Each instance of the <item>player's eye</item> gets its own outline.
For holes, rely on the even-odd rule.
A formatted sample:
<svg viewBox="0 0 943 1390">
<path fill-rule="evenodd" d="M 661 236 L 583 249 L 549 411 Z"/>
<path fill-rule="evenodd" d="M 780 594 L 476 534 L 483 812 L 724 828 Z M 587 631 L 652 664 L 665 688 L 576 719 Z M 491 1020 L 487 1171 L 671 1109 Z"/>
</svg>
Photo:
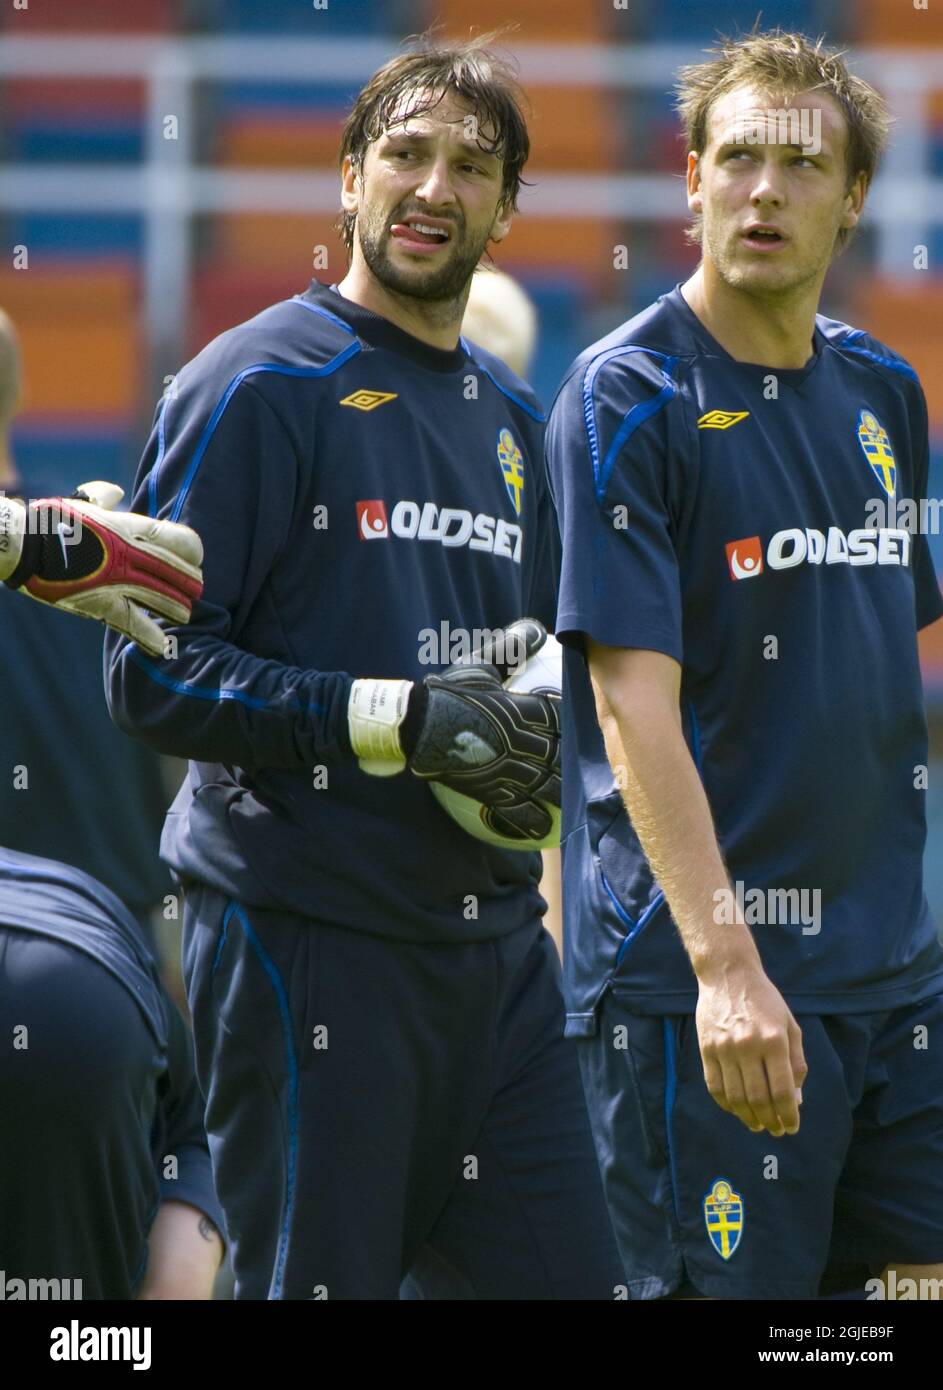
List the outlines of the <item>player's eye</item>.
<svg viewBox="0 0 943 1390">
<path fill-rule="evenodd" d="M 794 166 L 801 165 L 812 168 L 818 167 L 813 159 L 806 156 L 797 156 L 791 161 Z"/>
</svg>

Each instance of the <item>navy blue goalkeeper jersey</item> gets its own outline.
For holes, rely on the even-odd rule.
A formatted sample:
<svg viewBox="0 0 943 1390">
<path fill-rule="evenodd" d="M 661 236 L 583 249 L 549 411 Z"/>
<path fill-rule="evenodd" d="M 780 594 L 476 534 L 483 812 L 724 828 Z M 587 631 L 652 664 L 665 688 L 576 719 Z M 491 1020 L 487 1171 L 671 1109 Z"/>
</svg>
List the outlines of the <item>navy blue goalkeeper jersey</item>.
<svg viewBox="0 0 943 1390">
<path fill-rule="evenodd" d="M 819 316 L 809 361 L 799 370 L 776 370 L 736 361 L 707 332 L 677 289 L 578 357 L 555 400 L 547 432 L 549 474 L 563 541 L 557 630 L 564 642 L 564 854 L 569 1032 L 592 1032 L 596 1004 L 609 983 L 641 1012 L 689 1011 L 696 1005 L 696 981 L 674 923 L 635 836 L 599 730 L 582 641 L 662 652 L 680 662 L 682 726 L 710 803 L 722 852 L 768 974 L 795 1010 L 852 1012 L 891 1007 L 943 987 L 943 960 L 922 886 L 927 738 L 915 632 L 943 611 L 925 538 L 908 530 L 928 474 L 927 414 L 922 389 L 910 365 L 861 331 Z"/>
<path fill-rule="evenodd" d="M 195 527 L 205 544 L 205 591 L 188 626 L 169 630 L 168 656 L 155 660 L 119 636 L 106 641 L 106 688 L 114 719 L 156 749 L 190 759 L 189 773 L 166 821 L 161 852 L 179 876 L 209 883 L 243 902 L 407 940 L 465 940 L 510 932 L 541 912 L 539 855 L 494 849 L 468 836 L 441 809 L 427 786 L 408 773 L 379 779 L 362 773 L 349 745 L 346 708 L 353 677 L 421 678 L 466 654 L 479 635 L 531 614 L 553 629 L 559 540 L 543 472 L 543 417 L 534 394 L 497 359 L 470 344 L 439 351 L 315 281 L 308 291 L 221 335 L 181 371 L 162 402 L 138 475 L 133 506 Z"/>
</svg>

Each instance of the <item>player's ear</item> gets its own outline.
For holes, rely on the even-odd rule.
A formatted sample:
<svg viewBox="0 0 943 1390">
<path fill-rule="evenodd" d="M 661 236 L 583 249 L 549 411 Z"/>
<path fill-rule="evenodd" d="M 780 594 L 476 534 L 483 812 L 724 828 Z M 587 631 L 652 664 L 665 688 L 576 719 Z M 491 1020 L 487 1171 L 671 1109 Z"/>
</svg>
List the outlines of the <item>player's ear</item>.
<svg viewBox="0 0 943 1390">
<path fill-rule="evenodd" d="M 344 211 L 350 213 L 357 213 L 359 209 L 360 195 L 362 184 L 361 169 L 351 156 L 347 155 L 343 160 L 341 169 L 342 179 L 342 185 L 341 200 Z"/>
<path fill-rule="evenodd" d="M 842 217 L 840 223 L 841 227 L 849 230 L 855 227 L 860 219 L 867 187 L 866 179 L 864 173 L 859 173 L 845 194 Z"/>
<path fill-rule="evenodd" d="M 687 197 L 689 210 L 694 213 L 702 213 L 703 211 L 700 181 L 700 156 L 697 152 L 693 151 L 688 153 L 686 174 L 687 190 Z"/>
<path fill-rule="evenodd" d="M 499 206 L 492 224 L 490 239 L 496 242 L 502 241 L 507 235 L 513 220 L 513 210 L 502 202 Z"/>
</svg>

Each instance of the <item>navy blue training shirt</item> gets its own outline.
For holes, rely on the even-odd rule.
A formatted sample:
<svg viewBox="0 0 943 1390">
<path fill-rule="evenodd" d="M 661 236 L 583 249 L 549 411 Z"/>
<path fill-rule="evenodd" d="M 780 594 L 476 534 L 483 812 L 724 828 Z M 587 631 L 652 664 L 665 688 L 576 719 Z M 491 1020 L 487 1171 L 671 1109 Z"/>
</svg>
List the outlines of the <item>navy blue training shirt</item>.
<svg viewBox="0 0 943 1390">
<path fill-rule="evenodd" d="M 704 783 L 730 877 L 741 890 L 765 969 L 795 1011 L 856 1012 L 892 1007 L 943 987 L 943 960 L 921 883 L 926 811 L 919 769 L 927 763 L 927 737 L 915 632 L 943 612 L 925 538 L 898 526 L 889 504 L 924 495 L 928 462 L 927 413 L 919 381 L 909 364 L 863 332 L 818 316 L 811 359 L 799 370 L 776 370 L 736 361 L 707 332 L 677 289 L 578 357 L 555 400 L 547 432 L 549 475 L 564 544 L 557 631 L 564 641 L 564 888 L 568 929 L 566 972 L 570 1034 L 592 1033 L 596 1006 L 609 981 L 642 1012 L 693 1011 L 698 988 L 679 935 L 637 840 L 604 749 L 582 643 L 584 633 L 603 645 L 661 651 L 682 665 L 681 710 L 686 740 Z M 795 889 L 790 899 L 747 895 Z"/>
<path fill-rule="evenodd" d="M 353 677 L 422 678 L 461 653 L 461 632 L 499 628 L 526 614 L 554 623 L 558 541 L 543 469 L 543 417 L 533 392 L 498 360 L 471 344 L 439 351 L 315 281 L 308 291 L 221 335 L 182 370 L 162 403 L 137 479 L 133 507 L 191 525 L 203 538 L 205 590 L 188 626 L 171 630 L 177 653 L 157 661 L 114 634 L 106 638 L 106 687 L 114 719 L 156 749 L 190 758 L 190 773 L 165 822 L 162 855 L 183 880 L 203 880 L 240 901 L 407 940 L 465 940 L 511 932 L 541 911 L 538 855 L 494 849 L 468 836 L 440 809 L 428 787 L 408 773 L 377 779 L 362 772 L 350 749 L 346 710 Z"/>
</svg>

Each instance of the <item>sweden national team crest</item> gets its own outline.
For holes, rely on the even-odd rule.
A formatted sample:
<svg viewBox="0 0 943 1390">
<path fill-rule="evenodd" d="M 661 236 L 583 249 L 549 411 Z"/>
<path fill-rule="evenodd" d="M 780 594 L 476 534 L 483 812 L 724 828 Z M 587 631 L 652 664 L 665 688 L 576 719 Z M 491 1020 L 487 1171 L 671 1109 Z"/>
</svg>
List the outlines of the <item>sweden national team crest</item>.
<svg viewBox="0 0 943 1390">
<path fill-rule="evenodd" d="M 893 498 L 896 488 L 896 463 L 887 432 L 873 413 L 866 408 L 862 408 L 859 413 L 857 428 L 857 437 L 866 458 L 875 476 L 888 496 Z"/>
<path fill-rule="evenodd" d="M 521 496 L 524 486 L 523 457 L 509 429 L 503 427 L 499 432 L 497 444 L 497 454 L 509 497 L 514 507 L 516 515 L 521 515 Z"/>
<path fill-rule="evenodd" d="M 729 1182 L 723 1179 L 716 1179 L 703 1200 L 703 1206 L 707 1231 L 711 1243 L 724 1260 L 729 1260 L 739 1246 L 744 1224 L 744 1203 L 742 1197 L 733 1190 Z"/>
</svg>

